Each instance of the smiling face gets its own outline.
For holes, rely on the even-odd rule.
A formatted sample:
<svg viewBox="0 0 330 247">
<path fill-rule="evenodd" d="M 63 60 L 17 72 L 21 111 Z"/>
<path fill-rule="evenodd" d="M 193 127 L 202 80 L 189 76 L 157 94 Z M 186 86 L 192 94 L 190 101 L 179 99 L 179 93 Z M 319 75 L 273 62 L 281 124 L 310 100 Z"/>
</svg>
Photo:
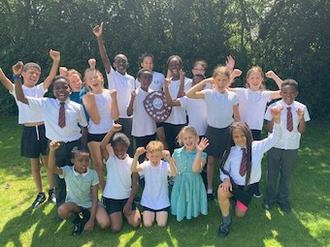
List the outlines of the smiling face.
<svg viewBox="0 0 330 247">
<path fill-rule="evenodd" d="M 77 74 L 72 74 L 68 76 L 68 78 L 70 82 L 70 87 L 73 93 L 74 92 L 79 92 L 81 90 L 82 86 L 82 82 L 80 76 Z"/>
<path fill-rule="evenodd" d="M 181 133 L 180 140 L 184 146 L 186 151 L 191 151 L 195 149 L 199 139 L 199 137 L 195 134 L 188 130 L 187 130 Z"/>
<path fill-rule="evenodd" d="M 86 84 L 93 93 L 101 93 L 103 89 L 104 85 L 104 81 L 103 77 L 99 71 L 94 69 L 87 69 L 85 73 L 85 80 Z"/>
<path fill-rule="evenodd" d="M 282 96 L 282 100 L 288 105 L 291 105 L 297 96 L 298 94 L 298 92 L 295 86 L 291 85 L 287 85 L 283 86 L 283 84 L 281 88 L 280 95 Z"/>
<path fill-rule="evenodd" d="M 115 57 L 113 65 L 116 70 L 121 74 L 123 75 L 125 74 L 128 67 L 128 61 L 126 56 L 122 54 L 119 54 Z"/>
<path fill-rule="evenodd" d="M 118 159 L 123 160 L 126 158 L 127 154 L 127 150 L 128 148 L 126 144 L 122 142 L 119 142 L 112 146 L 113 148 L 114 154 Z"/>
<path fill-rule="evenodd" d="M 70 89 L 68 80 L 65 79 L 67 78 L 60 77 L 55 79 L 53 83 L 53 91 L 55 98 L 62 102 L 66 101 L 68 98 L 70 93 Z"/>
<path fill-rule="evenodd" d="M 24 85 L 28 87 L 32 87 L 36 85 L 36 84 L 39 80 L 41 72 L 40 70 L 35 67 L 30 67 L 22 72 L 22 76 L 24 80 Z"/>
<path fill-rule="evenodd" d="M 247 143 L 247 139 L 244 133 L 241 129 L 234 129 L 232 133 L 232 138 L 235 144 L 236 145 L 241 147 L 245 147 Z"/>
<path fill-rule="evenodd" d="M 74 165 L 74 170 L 79 173 L 86 173 L 88 168 L 90 164 L 90 160 L 89 153 L 85 152 L 82 152 L 76 151 L 74 158 L 73 157 L 72 162 Z"/>
<path fill-rule="evenodd" d="M 141 63 L 141 67 L 146 69 L 150 69 L 152 72 L 154 65 L 152 57 L 148 56 L 147 56 L 145 57 L 144 57 L 142 62 Z"/>
<path fill-rule="evenodd" d="M 138 79 L 141 84 L 141 88 L 145 91 L 147 92 L 150 85 L 152 81 L 153 76 L 151 72 L 147 70 L 145 71 L 144 71 L 140 74 L 139 75 Z"/>
<path fill-rule="evenodd" d="M 179 59 L 177 57 L 173 57 L 169 62 L 168 64 L 168 68 L 172 74 L 172 76 L 174 79 L 178 79 L 180 77 L 180 73 L 179 73 L 182 68 L 182 64 L 181 64 Z"/>
<path fill-rule="evenodd" d="M 264 79 L 262 74 L 261 73 L 261 72 L 254 70 L 254 71 L 249 72 L 246 80 L 248 85 L 252 91 L 256 91 L 260 90 L 261 87 Z"/>
<path fill-rule="evenodd" d="M 206 73 L 204 66 L 203 68 L 202 64 L 198 63 L 196 63 L 192 70 L 192 74 L 195 75 L 200 75 L 198 74 L 203 75 L 205 75 L 205 71 Z"/>
</svg>

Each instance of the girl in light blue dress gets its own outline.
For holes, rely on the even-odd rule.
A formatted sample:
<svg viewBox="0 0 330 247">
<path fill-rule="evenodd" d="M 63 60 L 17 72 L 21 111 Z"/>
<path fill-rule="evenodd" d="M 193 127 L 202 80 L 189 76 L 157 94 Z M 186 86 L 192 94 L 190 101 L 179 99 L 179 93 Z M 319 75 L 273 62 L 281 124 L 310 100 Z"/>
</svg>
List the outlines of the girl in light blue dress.
<svg viewBox="0 0 330 247">
<path fill-rule="evenodd" d="M 199 214 L 207 215 L 208 211 L 207 206 L 207 197 L 205 187 L 200 173 L 206 162 L 207 155 L 203 151 L 209 144 L 207 138 L 202 138 L 200 142 L 198 135 L 194 127 L 186 126 L 180 132 L 178 136 L 178 142 L 182 147 L 174 150 L 173 159 L 175 160 L 178 173 L 174 180 L 174 184 L 171 195 L 171 214 L 176 215 L 177 221 L 182 221 L 185 217 L 188 219 L 199 216 Z"/>
</svg>

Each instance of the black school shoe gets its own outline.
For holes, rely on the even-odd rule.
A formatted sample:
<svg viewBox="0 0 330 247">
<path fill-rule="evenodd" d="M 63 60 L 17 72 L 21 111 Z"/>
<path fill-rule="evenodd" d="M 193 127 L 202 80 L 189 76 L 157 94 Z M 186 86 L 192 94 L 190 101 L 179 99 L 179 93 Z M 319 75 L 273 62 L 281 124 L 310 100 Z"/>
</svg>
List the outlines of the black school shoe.
<svg viewBox="0 0 330 247">
<path fill-rule="evenodd" d="M 34 202 L 33 202 L 31 207 L 34 208 L 35 208 L 42 204 L 46 199 L 45 193 L 44 192 L 40 192 L 37 196 Z"/>
<path fill-rule="evenodd" d="M 56 204 L 56 198 L 54 189 L 50 189 L 48 192 L 48 202 L 51 203 Z"/>
<path fill-rule="evenodd" d="M 269 211 L 270 210 L 273 208 L 274 204 L 270 203 L 269 202 L 265 200 L 262 204 L 262 208 Z"/>
<path fill-rule="evenodd" d="M 214 198 L 214 193 L 207 193 L 207 200 L 210 201 L 214 200 L 215 196 Z"/>
<path fill-rule="evenodd" d="M 291 207 L 289 202 L 285 203 L 279 203 L 279 205 L 282 211 L 286 213 L 290 213 L 291 211 Z"/>
<path fill-rule="evenodd" d="M 229 228 L 230 224 L 226 224 L 223 222 L 222 221 L 218 229 L 218 236 L 222 237 L 226 237 L 227 236 L 229 232 Z"/>
<path fill-rule="evenodd" d="M 72 233 L 73 236 L 78 236 L 82 233 L 84 225 L 85 224 L 81 221 L 80 221 L 76 223 L 75 222 L 74 227 Z"/>
</svg>

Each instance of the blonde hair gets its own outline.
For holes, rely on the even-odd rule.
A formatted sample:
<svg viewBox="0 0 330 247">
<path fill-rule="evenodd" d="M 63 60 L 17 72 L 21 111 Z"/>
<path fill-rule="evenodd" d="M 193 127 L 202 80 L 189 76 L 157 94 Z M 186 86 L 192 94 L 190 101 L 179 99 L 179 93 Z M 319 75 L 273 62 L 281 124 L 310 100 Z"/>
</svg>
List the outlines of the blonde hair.
<svg viewBox="0 0 330 247">
<path fill-rule="evenodd" d="M 220 74 L 222 74 L 229 78 L 230 78 L 230 70 L 225 66 L 220 65 L 216 67 L 213 72 L 213 77 L 215 77 Z"/>
<path fill-rule="evenodd" d="M 150 153 L 157 151 L 163 152 L 162 151 L 164 150 L 164 146 L 162 142 L 158 141 L 150 141 L 146 147 L 147 152 Z"/>
<path fill-rule="evenodd" d="M 101 78 L 103 82 L 103 88 L 104 86 L 104 79 L 103 74 L 97 69 L 93 68 L 89 68 L 85 70 L 84 75 L 84 84 L 86 84 L 86 74 L 90 72 L 97 73 Z M 91 90 L 91 88 L 88 89 Z"/>
<path fill-rule="evenodd" d="M 266 88 L 264 82 L 264 73 L 261 67 L 259 66 L 254 66 L 252 67 L 248 70 L 248 71 L 246 75 L 246 88 L 249 88 L 250 86 L 248 82 L 247 81 L 247 80 L 249 77 L 253 72 L 260 73 L 262 77 L 262 82 L 260 86 L 259 90 L 265 90 Z"/>
<path fill-rule="evenodd" d="M 199 141 L 199 137 L 197 132 L 195 128 L 191 126 L 186 126 L 182 128 L 177 137 L 177 140 L 180 146 L 181 145 L 182 147 L 183 143 L 183 137 L 182 137 L 185 132 L 189 132 L 198 138 L 198 142 Z"/>
<path fill-rule="evenodd" d="M 81 74 L 76 70 L 75 69 L 71 69 L 67 71 L 67 75 L 65 76 L 69 77 L 76 74 L 77 75 L 78 75 L 80 79 L 82 78 Z"/>
</svg>

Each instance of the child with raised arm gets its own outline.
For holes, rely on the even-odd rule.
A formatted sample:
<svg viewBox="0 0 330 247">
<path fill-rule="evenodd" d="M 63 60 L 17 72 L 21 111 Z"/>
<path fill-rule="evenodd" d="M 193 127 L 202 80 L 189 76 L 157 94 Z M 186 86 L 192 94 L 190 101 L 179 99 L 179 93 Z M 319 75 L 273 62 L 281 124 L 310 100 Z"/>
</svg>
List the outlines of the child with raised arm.
<svg viewBox="0 0 330 247">
<path fill-rule="evenodd" d="M 182 70 L 183 64 L 181 57 L 177 55 L 173 55 L 168 58 L 167 62 L 168 72 L 166 77 L 171 79 L 170 85 L 168 87 L 169 94 L 171 95 L 172 99 L 180 98 L 180 97 L 184 96 L 184 92 L 186 92 L 191 86 L 191 80 L 185 76 Z M 167 143 L 170 153 L 172 154 L 175 148 L 179 147 L 176 138 L 181 129 L 186 125 L 187 121 L 186 113 L 184 108 L 179 106 L 173 108 L 169 117 L 164 123 L 164 129 Z"/>
<path fill-rule="evenodd" d="M 304 104 L 294 101 L 298 94 L 298 83 L 292 79 L 285 79 L 282 84 L 280 93 L 282 98 L 283 99 L 270 105 L 266 111 L 265 118 L 268 122 L 268 130 L 271 134 L 275 120 L 271 113 L 270 115 L 272 107 L 282 107 L 284 108 L 281 114 L 282 131 L 283 133 L 281 139 L 277 142 L 273 148 L 268 151 L 267 158 L 267 170 L 266 193 L 263 206 L 268 210 L 272 209 L 275 204 L 278 203 L 282 211 L 289 214 L 291 211 L 291 207 L 289 199 L 289 194 L 291 179 L 298 155 L 298 151 L 300 143 L 301 134 L 306 131 L 306 122 L 310 120 L 310 117 L 307 108 Z"/>
<path fill-rule="evenodd" d="M 107 174 L 106 184 L 103 193 L 103 204 L 105 205 L 110 223 L 110 227 L 113 232 L 117 232 L 121 231 L 123 223 L 123 214 L 128 222 L 133 228 L 137 228 L 140 226 L 141 218 L 139 210 L 134 202 L 134 198 L 136 194 L 138 185 L 138 176 L 137 172 L 132 172 L 131 170 L 132 158 L 126 153 L 130 144 L 127 136 L 122 133 L 118 133 L 121 129 L 121 125 L 117 124 L 114 124 L 111 129 L 103 139 L 100 146 L 102 157 L 106 160 Z M 110 140 L 110 142 L 112 148 L 110 152 L 107 148 Z"/>
<path fill-rule="evenodd" d="M 58 209 L 58 213 L 62 219 L 71 221 L 74 225 L 73 232 L 72 231 L 73 236 L 77 236 L 81 234 L 83 230 L 92 231 L 94 227 L 95 218 L 103 230 L 108 227 L 109 222 L 106 218 L 106 212 L 102 205 L 98 205 L 98 182 L 99 182 L 97 174 L 94 170 L 89 169 L 90 162 L 89 151 L 87 147 L 79 146 L 74 147 L 72 151 L 72 160 L 73 166 L 69 165 L 61 167 L 55 166 L 55 153 L 61 144 L 57 140 L 52 140 L 49 145 L 50 149 L 49 152 L 49 163 L 48 165 L 50 170 L 59 175 L 59 177 L 65 180 L 67 188 L 67 193 L 65 201 Z M 82 219 L 79 214 L 79 213 L 82 213 Z"/>
<path fill-rule="evenodd" d="M 252 135 L 254 140 L 261 140 L 261 133 L 263 126 L 264 116 L 267 104 L 269 101 L 280 98 L 280 91 L 278 90 L 274 91 L 266 90 L 264 83 L 264 74 L 261 67 L 257 66 L 253 66 L 252 68 L 248 70 L 246 77 L 246 88 L 230 87 L 229 90 L 234 92 L 237 94 L 239 101 L 239 110 L 240 116 L 242 121 L 246 122 L 252 131 Z M 232 73 L 233 77 L 239 76 L 242 72 L 240 70 L 234 69 L 235 61 L 232 56 L 228 56 L 226 65 L 235 72 Z M 268 71 L 265 75 L 269 78 L 274 79 L 280 89 L 282 81 L 273 71 Z M 254 194 L 255 197 L 260 198 L 262 195 L 258 185 Z"/>
<path fill-rule="evenodd" d="M 206 162 L 206 155 L 203 151 L 208 145 L 208 141 L 206 138 L 202 138 L 200 142 L 196 129 L 191 126 L 185 126 L 180 132 L 178 136 L 178 142 L 182 147 L 174 150 L 173 156 L 177 169 L 178 174 L 175 178 L 171 196 L 171 213 L 176 216 L 177 221 L 182 221 L 185 216 L 188 219 L 199 217 L 199 214 L 207 215 L 208 211 L 207 206 L 207 197 L 205 187 L 202 178 L 200 174 Z"/>
<path fill-rule="evenodd" d="M 119 115 L 116 91 L 115 89 L 109 90 L 104 88 L 104 81 L 102 73 L 96 69 L 89 68 L 85 72 L 84 79 L 85 77 L 85 82 L 89 89 L 89 91 L 83 98 L 83 103 L 87 112 L 90 117 L 88 127 L 88 135 L 87 140 L 94 166 L 95 169 L 98 174 L 100 182 L 99 185 L 102 192 L 104 188 L 103 164 L 100 148 L 100 144 L 102 140 L 111 128 L 115 120 L 117 120 Z"/>
<path fill-rule="evenodd" d="M 177 172 L 175 165 L 175 163 L 168 150 L 164 150 L 163 144 L 159 141 L 152 141 L 145 147 L 137 147 L 131 167 L 132 172 L 138 172 L 144 176 L 145 180 L 145 185 L 142 196 L 141 203 L 144 209 L 143 214 L 143 225 L 150 228 L 156 219 L 158 227 L 165 227 L 167 223 L 168 215 L 170 204 L 167 180 L 169 175 L 176 176 Z M 146 153 L 147 160 L 139 165 L 138 162 L 138 157 L 144 153 Z M 163 158 L 167 160 L 167 161 L 161 159 Z"/>
<path fill-rule="evenodd" d="M 206 132 L 206 136 L 209 141 L 209 145 L 206 150 L 208 155 L 207 168 L 207 194 L 208 200 L 213 200 L 214 197 L 213 192 L 213 185 L 214 169 L 216 161 L 221 158 L 225 148 L 225 139 L 229 126 L 235 121 L 239 121 L 240 119 L 238 108 L 238 99 L 236 94 L 227 90 L 230 80 L 230 70 L 225 66 L 217 66 L 213 73 L 213 78 L 209 78 L 194 86 L 185 93 L 188 98 L 201 99 L 205 99 L 207 111 L 207 120 L 208 126 Z M 207 83 L 213 83 L 212 89 L 202 89 Z"/>
<path fill-rule="evenodd" d="M 218 234 L 220 237 L 224 237 L 228 235 L 230 224 L 231 226 L 230 205 L 230 199 L 236 202 L 235 209 L 235 215 L 238 217 L 244 217 L 248 209 L 248 206 L 253 196 L 256 184 L 260 180 L 261 174 L 261 161 L 264 153 L 275 145 L 277 141 L 281 138 L 282 129 L 281 128 L 281 113 L 282 107 L 277 107 L 270 109 L 275 120 L 274 133 L 267 138 L 260 141 L 253 141 L 251 130 L 245 122 L 236 122 L 231 125 L 229 129 L 226 150 L 221 165 L 220 175 L 221 183 L 218 188 L 218 200 L 223 219 L 218 229 Z"/>
<path fill-rule="evenodd" d="M 84 145 L 86 144 L 87 130 L 87 123 L 82 105 L 70 101 L 69 97 L 70 91 L 68 77 L 56 76 L 53 81 L 53 91 L 55 98 L 46 98 L 26 97 L 22 89 L 21 80 L 21 76 L 23 66 L 23 62 L 19 62 L 13 66 L 15 89 L 17 100 L 29 106 L 30 110 L 36 110 L 40 111 L 44 120 L 46 132 L 46 137 L 50 140 L 58 140 L 61 145 L 55 152 L 56 158 L 56 165 L 60 167 L 71 164 L 71 151 L 74 146 L 77 146 L 80 141 Z M 54 177 L 55 184 L 56 204 L 58 208 L 63 202 L 64 203 L 66 192 L 65 182 L 55 174 Z M 60 222 L 61 218 L 57 216 L 56 220 Z"/>
<path fill-rule="evenodd" d="M 153 75 L 151 70 L 147 69 L 140 69 L 137 75 L 137 79 L 139 80 L 141 86 L 135 90 L 132 94 L 130 102 L 127 108 L 127 116 L 133 116 L 132 131 L 132 136 L 135 137 L 137 147 L 143 146 L 144 147 L 151 141 L 156 139 L 156 123 L 154 119 L 148 114 L 144 107 L 144 101 L 148 94 L 152 92 L 153 90 L 149 88 L 152 81 Z M 141 155 L 139 158 L 139 162 L 142 163 L 144 161 L 145 155 Z"/>
<path fill-rule="evenodd" d="M 135 78 L 125 72 L 129 66 L 127 57 L 123 54 L 117 54 L 114 59 L 113 66 L 112 67 L 109 59 L 106 52 L 103 39 L 103 21 L 101 24 L 94 27 L 93 32 L 97 39 L 100 54 L 107 76 L 109 89 L 116 89 L 118 97 L 119 118 L 117 122 L 122 125 L 122 131 L 125 135 L 129 137 L 131 144 L 128 150 L 128 154 L 133 157 L 132 140 L 131 134 L 132 124 L 132 117 L 127 115 L 127 107 L 129 103 L 132 92 L 137 88 Z"/>
<path fill-rule="evenodd" d="M 46 167 L 49 184 L 48 197 L 48 202 L 56 203 L 56 199 L 54 189 L 53 175 L 47 168 L 47 153 L 48 141 L 45 134 L 45 129 L 44 120 L 41 111 L 33 111 L 26 105 L 17 100 L 15 92 L 15 86 L 4 74 L 0 67 L 0 80 L 2 83 L 14 97 L 18 108 L 18 123 L 24 125 L 21 140 L 21 154 L 22 156 L 30 159 L 32 175 L 35 184 L 38 191 L 37 197 L 32 204 L 32 208 L 36 208 L 46 200 L 46 196 L 43 190 L 41 175 L 40 169 L 42 165 L 40 161 L 40 154 L 42 155 L 43 163 Z M 60 59 L 60 54 L 58 51 L 50 50 L 49 54 L 53 61 L 53 64 L 50 73 L 43 83 L 36 85 L 40 79 L 41 69 L 38 64 L 32 62 L 25 64 L 22 71 L 23 83 L 22 87 L 25 95 L 40 98 L 46 93 L 56 75 Z"/>
</svg>

